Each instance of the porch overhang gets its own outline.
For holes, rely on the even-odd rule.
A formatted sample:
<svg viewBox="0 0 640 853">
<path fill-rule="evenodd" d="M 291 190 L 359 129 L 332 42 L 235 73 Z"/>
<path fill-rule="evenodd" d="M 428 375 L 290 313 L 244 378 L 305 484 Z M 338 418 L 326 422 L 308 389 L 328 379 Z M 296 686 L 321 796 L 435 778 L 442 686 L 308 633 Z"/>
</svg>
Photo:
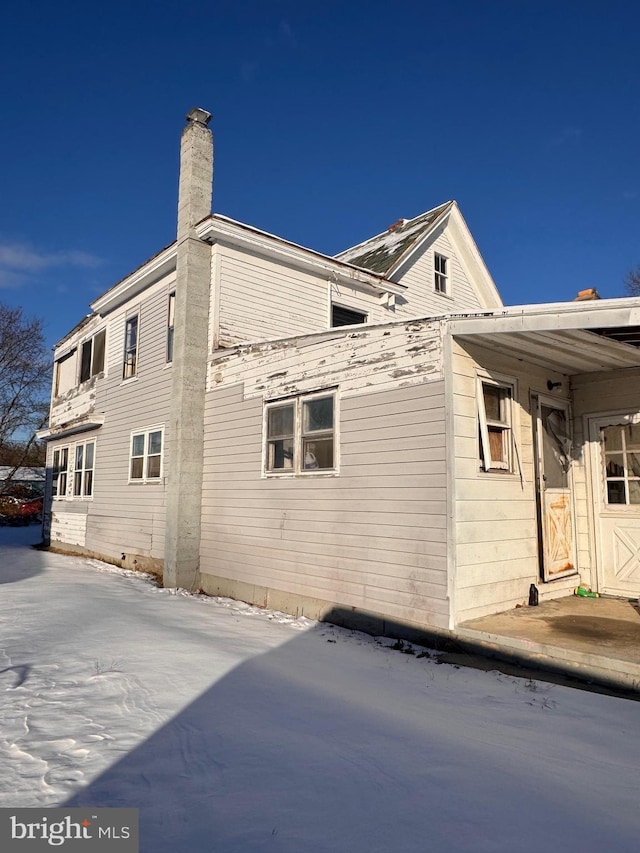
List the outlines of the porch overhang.
<svg viewBox="0 0 640 853">
<path fill-rule="evenodd" d="M 37 438 L 42 441 L 48 442 L 97 429 L 103 426 L 105 418 L 100 416 L 51 428 L 47 428 L 40 430 L 36 433 Z"/>
<path fill-rule="evenodd" d="M 544 306 L 524 306 L 490 314 L 452 318 L 448 324 L 448 332 L 461 344 L 484 345 L 501 354 L 570 375 L 640 367 L 640 346 L 636 343 L 640 338 L 640 301 L 636 299 L 618 299 L 592 303 L 566 303 Z"/>
</svg>

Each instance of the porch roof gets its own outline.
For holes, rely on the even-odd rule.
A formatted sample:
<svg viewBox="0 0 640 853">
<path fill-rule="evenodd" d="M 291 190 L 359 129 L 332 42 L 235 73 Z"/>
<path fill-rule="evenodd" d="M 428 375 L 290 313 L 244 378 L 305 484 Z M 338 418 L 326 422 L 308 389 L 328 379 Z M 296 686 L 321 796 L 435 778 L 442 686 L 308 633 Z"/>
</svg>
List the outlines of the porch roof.
<svg viewBox="0 0 640 853">
<path fill-rule="evenodd" d="M 489 314 L 452 318 L 449 324 L 449 332 L 461 343 L 488 345 L 494 351 L 570 375 L 617 369 L 640 367 L 640 300 L 634 298 L 609 300 L 593 303 L 568 303 L 511 308 Z"/>
</svg>

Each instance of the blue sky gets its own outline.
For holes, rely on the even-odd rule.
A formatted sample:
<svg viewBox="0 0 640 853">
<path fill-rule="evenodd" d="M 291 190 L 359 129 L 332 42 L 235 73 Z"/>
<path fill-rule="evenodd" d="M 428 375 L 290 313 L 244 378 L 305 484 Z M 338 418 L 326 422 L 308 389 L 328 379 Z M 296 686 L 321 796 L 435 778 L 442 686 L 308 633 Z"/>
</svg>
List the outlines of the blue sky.
<svg viewBox="0 0 640 853">
<path fill-rule="evenodd" d="M 0 139 L 0 299 L 45 318 L 48 344 L 58 339 L 87 312 L 90 301 L 174 238 L 179 138 L 187 109 L 198 104 L 212 112 L 215 141 L 214 210 L 330 255 L 451 198 L 456 198 L 506 303 L 571 300 L 580 288 L 596 286 L 604 298 L 623 295 L 623 276 L 640 261 L 640 50 L 640 4 L 626 0 L 567 2 L 558 0 L 449 0 L 341 2 L 206 2 L 49 2 L 25 0 L 5 11 L 0 41 L 0 99 L 3 130 Z"/>
</svg>

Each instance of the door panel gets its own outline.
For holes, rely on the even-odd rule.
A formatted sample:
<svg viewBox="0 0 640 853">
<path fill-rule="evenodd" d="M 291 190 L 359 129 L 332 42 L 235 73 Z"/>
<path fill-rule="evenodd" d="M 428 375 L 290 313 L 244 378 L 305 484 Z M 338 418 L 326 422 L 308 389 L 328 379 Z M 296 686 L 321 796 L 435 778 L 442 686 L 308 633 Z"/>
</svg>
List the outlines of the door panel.
<svg viewBox="0 0 640 853">
<path fill-rule="evenodd" d="M 629 413 L 606 418 L 590 419 L 590 437 L 593 450 L 592 464 L 594 484 L 593 490 L 598 544 L 598 580 L 600 591 L 611 594 L 637 597 L 640 593 L 640 413 Z"/>
<path fill-rule="evenodd" d="M 576 572 L 573 506 L 570 477 L 571 457 L 570 418 L 567 403 L 540 396 L 534 398 L 536 453 L 536 477 L 538 518 L 541 546 L 541 572 L 543 580 L 547 581 Z"/>
</svg>

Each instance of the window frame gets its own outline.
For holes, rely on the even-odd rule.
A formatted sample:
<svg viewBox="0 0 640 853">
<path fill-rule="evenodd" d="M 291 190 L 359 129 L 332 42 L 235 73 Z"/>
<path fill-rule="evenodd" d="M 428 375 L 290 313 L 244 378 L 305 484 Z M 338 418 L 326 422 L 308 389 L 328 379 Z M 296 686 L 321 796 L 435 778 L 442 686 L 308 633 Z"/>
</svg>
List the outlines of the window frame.
<svg viewBox="0 0 640 853">
<path fill-rule="evenodd" d="M 599 428 L 599 447 L 601 463 L 601 474 L 603 485 L 603 503 L 606 510 L 614 512 L 638 511 L 640 507 L 640 501 L 631 501 L 631 483 L 636 484 L 640 482 L 640 475 L 631 472 L 634 466 L 630 462 L 630 458 L 639 455 L 640 447 L 628 443 L 626 432 L 630 427 L 639 425 L 631 420 L 624 423 L 608 424 Z M 604 431 L 612 428 L 619 430 L 620 442 L 620 449 L 606 450 Z M 625 500 L 620 502 L 610 501 L 609 496 L 609 483 L 617 483 L 623 486 Z M 622 473 L 618 475 L 610 475 L 607 470 L 607 462 L 614 457 L 622 457 Z"/>
<path fill-rule="evenodd" d="M 144 429 L 132 430 L 130 434 L 128 461 L 128 484 L 147 484 L 162 483 L 164 475 L 164 452 L 165 448 L 164 431 L 164 425 L 157 425 Z M 158 453 L 150 453 L 150 436 L 159 433 L 161 437 L 160 442 L 160 449 Z M 149 476 L 149 459 L 159 457 L 160 462 L 159 467 L 159 472 L 157 476 Z M 132 476 L 132 464 L 134 459 L 142 459 L 142 476 L 138 477 Z M 142 454 L 134 454 L 134 439 L 142 435 L 144 438 L 143 450 Z"/>
<path fill-rule="evenodd" d="M 129 315 L 125 319 L 123 358 L 122 380 L 126 381 L 137 377 L 138 373 L 139 360 L 138 356 L 139 350 L 140 312 L 138 311 Z M 130 326 L 135 320 L 135 342 L 133 346 L 128 343 Z"/>
<path fill-rule="evenodd" d="M 81 442 L 76 442 L 73 448 L 73 467 L 72 472 L 73 476 L 72 493 L 71 498 L 84 500 L 93 499 L 95 478 L 96 450 L 97 443 L 95 437 Z M 86 462 L 88 446 L 93 446 L 92 457 L 92 463 L 91 467 L 87 467 Z M 82 448 L 82 463 L 80 467 L 77 466 L 79 448 Z M 80 474 L 80 491 L 76 492 L 78 476 Z M 87 478 L 91 484 L 89 490 L 87 490 Z"/>
<path fill-rule="evenodd" d="M 176 291 L 174 290 L 168 294 L 167 315 L 166 348 L 166 364 L 173 364 L 174 346 L 175 322 L 175 313 Z"/>
<path fill-rule="evenodd" d="M 53 395 L 54 399 L 66 393 L 76 387 L 77 363 L 71 366 L 72 373 L 71 384 L 60 391 L 61 377 L 61 367 L 73 358 L 77 358 L 77 347 L 74 347 L 63 355 L 55 359 L 54 378 L 54 388 Z"/>
<path fill-rule="evenodd" d="M 78 362 L 78 384 L 82 384 L 97 375 L 104 372 L 106 360 L 106 327 L 101 329 L 82 342 L 79 347 L 80 356 Z M 100 353 L 100 349 L 96 350 L 95 342 L 101 335 L 103 340 L 101 351 L 101 365 L 97 368 L 96 361 L 96 352 Z M 89 348 L 88 371 L 88 375 L 83 376 L 84 360 L 84 354 L 87 347 Z"/>
<path fill-rule="evenodd" d="M 434 251 L 434 292 L 449 296 L 449 279 L 450 275 L 448 270 L 449 258 L 441 253 Z"/>
<path fill-rule="evenodd" d="M 336 389 L 323 389 L 323 390 L 287 398 L 265 401 L 263 412 L 262 455 L 262 476 L 268 478 L 322 476 L 336 476 L 339 471 L 339 396 Z M 331 428 L 313 430 L 305 429 L 305 404 L 318 399 L 332 398 L 332 424 Z M 324 468 L 304 466 L 306 442 L 327 440 L 330 436 L 333 442 L 333 466 Z M 275 439 L 292 439 L 293 455 L 291 468 L 275 468 L 269 467 L 270 448 L 269 443 Z M 269 434 L 269 413 L 275 409 L 293 406 L 293 432 L 275 436 Z"/>
<path fill-rule="evenodd" d="M 366 325 L 369 321 L 369 313 L 360 309 L 331 300 L 330 309 L 330 328 L 340 328 L 353 325 Z M 334 322 L 334 308 L 356 314 L 364 318 L 360 321 L 352 323 L 340 323 L 336 325 Z"/>
<path fill-rule="evenodd" d="M 479 438 L 477 455 L 480 472 L 484 474 L 497 474 L 502 475 L 515 474 L 515 450 L 514 445 L 516 385 L 515 381 L 507 378 L 477 374 L 476 379 L 476 406 Z M 487 417 L 484 390 L 484 386 L 500 389 L 505 395 L 500 402 L 506 402 L 506 410 L 503 418 L 493 419 Z M 502 437 L 502 459 L 494 459 L 491 452 L 490 432 L 500 430 Z"/>
<path fill-rule="evenodd" d="M 70 471 L 70 462 L 71 456 L 70 449 L 71 445 L 60 445 L 52 449 L 51 472 L 52 470 L 51 487 L 51 492 L 52 500 L 63 500 L 68 499 L 68 490 L 70 479 L 69 475 Z M 56 464 L 56 454 L 60 458 L 66 451 L 66 466 L 64 469 Z M 64 490 L 60 489 L 61 479 L 64 478 Z"/>
</svg>

